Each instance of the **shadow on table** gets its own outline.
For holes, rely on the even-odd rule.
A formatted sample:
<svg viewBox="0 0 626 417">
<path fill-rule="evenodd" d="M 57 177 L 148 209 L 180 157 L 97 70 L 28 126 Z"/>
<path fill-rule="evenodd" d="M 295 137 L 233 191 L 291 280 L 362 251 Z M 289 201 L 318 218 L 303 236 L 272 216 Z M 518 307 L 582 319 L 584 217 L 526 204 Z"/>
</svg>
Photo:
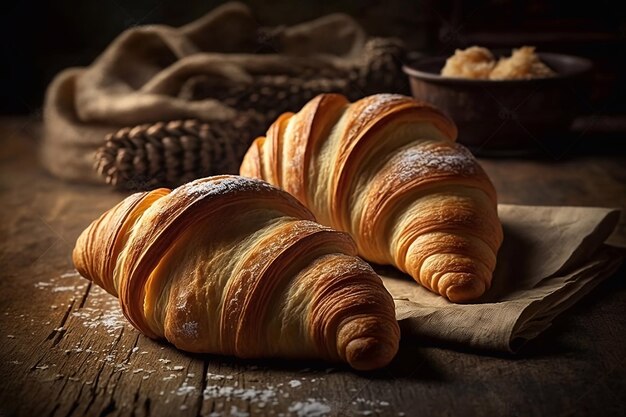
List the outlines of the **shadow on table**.
<svg viewBox="0 0 626 417">
<path fill-rule="evenodd" d="M 408 379 L 426 381 L 442 379 L 442 374 L 426 359 L 422 353 L 408 346 L 401 345 L 398 353 L 390 365 L 382 369 L 371 371 L 358 371 L 343 363 L 331 363 L 320 360 L 257 359 L 242 359 L 229 356 L 194 354 L 185 353 L 186 356 L 199 361 L 203 361 L 207 364 L 219 364 L 220 368 L 229 368 L 236 372 L 242 368 L 247 371 L 270 371 L 274 373 L 301 374 L 321 376 L 326 374 L 349 373 L 360 376 L 367 379 L 386 380 Z"/>
<path fill-rule="evenodd" d="M 401 343 L 398 353 L 391 363 L 386 367 L 378 370 L 370 371 L 359 371 L 352 369 L 347 363 L 333 363 L 321 360 L 283 359 L 279 358 L 261 359 L 244 359 L 231 356 L 226 356 L 203 354 L 195 354 L 181 351 L 181 353 L 193 360 L 205 362 L 205 366 L 218 364 L 220 369 L 230 369 L 234 373 L 257 371 L 261 372 L 270 371 L 274 373 L 285 373 L 291 375 L 323 376 L 327 374 L 348 373 L 368 379 L 389 380 L 405 379 L 427 381 L 443 379 L 440 371 L 427 359 L 420 345 L 414 345 Z M 167 347 L 172 347 L 166 343 L 160 342 L 155 342 Z"/>
</svg>

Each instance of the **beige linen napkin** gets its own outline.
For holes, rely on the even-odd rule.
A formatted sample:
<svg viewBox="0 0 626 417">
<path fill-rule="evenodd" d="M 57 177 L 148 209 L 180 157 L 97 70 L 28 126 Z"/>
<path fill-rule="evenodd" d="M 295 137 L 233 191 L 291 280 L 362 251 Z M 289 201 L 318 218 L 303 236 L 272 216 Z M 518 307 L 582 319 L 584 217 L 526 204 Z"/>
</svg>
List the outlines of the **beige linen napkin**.
<svg viewBox="0 0 626 417">
<path fill-rule="evenodd" d="M 484 349 L 515 352 L 526 342 L 548 328 L 555 317 L 578 301 L 599 283 L 617 270 L 622 260 L 620 251 L 603 243 L 616 227 L 619 217 L 619 210 L 600 208 L 499 205 L 499 213 L 504 229 L 504 242 L 498 254 L 498 262 L 490 290 L 474 304 L 455 304 L 423 288 L 407 276 L 391 268 L 382 267 L 378 271 L 396 303 L 396 313 L 405 337 L 409 335 Z"/>
</svg>

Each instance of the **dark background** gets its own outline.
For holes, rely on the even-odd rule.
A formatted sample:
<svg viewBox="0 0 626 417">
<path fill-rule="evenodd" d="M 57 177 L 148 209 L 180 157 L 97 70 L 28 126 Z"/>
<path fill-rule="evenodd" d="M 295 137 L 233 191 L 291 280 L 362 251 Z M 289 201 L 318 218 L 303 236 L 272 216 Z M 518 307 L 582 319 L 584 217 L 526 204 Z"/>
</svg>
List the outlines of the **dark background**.
<svg viewBox="0 0 626 417">
<path fill-rule="evenodd" d="M 509 47 L 530 44 L 545 52 L 563 52 L 586 56 L 595 61 L 593 97 L 594 112 L 610 113 L 625 113 L 626 74 L 626 7 L 622 1 L 598 0 L 591 2 L 519 0 L 440 1 L 432 0 L 359 0 L 319 1 L 278 0 L 272 1 L 250 0 L 244 2 L 252 7 L 260 24 L 270 26 L 297 23 L 334 12 L 348 13 L 357 19 L 371 35 L 394 36 L 404 39 L 410 50 L 430 55 L 447 54 L 456 48 L 476 44 L 491 47 Z M 13 114 L 37 112 L 41 106 L 46 86 L 58 71 L 66 67 L 87 65 L 124 29 L 135 25 L 162 23 L 176 26 L 191 21 L 224 2 L 207 0 L 137 0 L 133 1 L 59 0 L 43 2 L 25 0 L 4 2 L 0 24 L 3 62 L 1 66 L 0 89 L 2 93 L 0 113 Z"/>
</svg>

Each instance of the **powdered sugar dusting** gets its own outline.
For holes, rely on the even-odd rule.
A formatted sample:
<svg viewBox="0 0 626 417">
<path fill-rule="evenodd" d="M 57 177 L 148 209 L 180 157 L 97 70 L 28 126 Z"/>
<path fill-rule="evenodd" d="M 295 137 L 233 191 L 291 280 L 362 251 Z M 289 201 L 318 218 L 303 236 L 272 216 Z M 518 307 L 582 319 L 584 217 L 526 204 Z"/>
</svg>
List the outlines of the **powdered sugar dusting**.
<svg viewBox="0 0 626 417">
<path fill-rule="evenodd" d="M 389 409 L 390 403 L 387 401 L 375 399 L 369 399 L 361 397 L 358 397 L 350 403 L 358 409 L 354 411 L 354 415 L 388 415 L 390 411 Z M 400 412 L 396 415 L 400 416 L 404 415 L 404 412 Z"/>
<path fill-rule="evenodd" d="M 372 121 L 380 112 L 381 108 L 395 102 L 407 100 L 407 97 L 399 94 L 390 94 L 378 94 L 365 98 L 367 104 L 363 107 L 359 109 L 355 119 L 350 128 L 349 133 L 349 137 L 354 137 L 361 129 Z"/>
<path fill-rule="evenodd" d="M 367 98 L 368 104 L 361 110 L 360 115 L 363 118 L 369 120 L 378 114 L 380 110 L 380 108 L 395 102 L 398 101 L 404 101 L 408 98 L 406 96 L 395 94 L 384 93 L 371 96 Z"/>
<path fill-rule="evenodd" d="M 186 184 L 173 191 L 175 193 L 184 193 L 190 196 L 197 197 L 203 197 L 207 196 L 227 194 L 246 191 L 257 191 L 273 189 L 272 185 L 260 180 L 236 176 L 224 176 L 220 178 L 200 179 Z"/>
<path fill-rule="evenodd" d="M 61 274 L 60 277 L 61 278 L 67 278 L 80 277 L 80 274 L 75 270 Z"/>
<path fill-rule="evenodd" d="M 440 146 L 430 148 L 426 146 L 412 147 L 404 149 L 394 156 L 390 162 L 394 168 L 394 175 L 399 175 L 402 180 L 409 180 L 421 176 L 429 175 L 434 172 L 454 175 L 469 176 L 474 175 L 477 171 L 477 163 L 470 151 L 466 148 L 458 144 L 451 146 Z"/>
<path fill-rule="evenodd" d="M 327 404 L 310 398 L 305 401 L 301 402 L 296 402 L 288 408 L 289 412 L 295 413 L 299 417 L 319 417 L 328 415 L 331 411 L 331 407 Z"/>
<path fill-rule="evenodd" d="M 301 386 L 302 385 L 301 381 L 297 380 L 292 380 L 290 381 L 289 382 L 289 386 L 292 388 L 296 388 Z"/>
<path fill-rule="evenodd" d="M 198 322 L 194 321 L 189 321 L 191 322 L 186 322 L 182 325 L 181 332 L 184 336 L 191 339 L 192 338 L 197 338 L 198 336 Z"/>
<path fill-rule="evenodd" d="M 187 381 L 184 381 L 180 387 L 176 390 L 176 395 L 180 396 L 191 395 L 189 394 L 194 394 L 196 390 L 196 387 L 192 385 L 189 385 Z"/>
<path fill-rule="evenodd" d="M 206 400 L 220 398 L 235 398 L 250 401 L 257 402 L 261 401 L 266 403 L 276 398 L 276 391 L 272 388 L 265 388 L 261 389 L 251 388 L 240 388 L 231 386 L 217 385 L 207 385 L 203 392 L 203 398 Z"/>
<path fill-rule="evenodd" d="M 198 329 L 199 325 L 197 321 L 193 320 L 190 320 L 191 313 L 188 305 L 188 301 L 189 293 L 184 293 L 179 295 L 176 301 L 176 309 L 181 313 L 178 313 L 182 315 L 187 318 L 187 322 L 186 320 L 179 329 L 179 333 L 185 337 L 189 339 L 196 339 L 198 336 Z"/>
<path fill-rule="evenodd" d="M 321 383 L 326 379 L 324 377 L 308 378 L 304 376 L 298 380 L 294 379 L 286 383 L 269 384 L 259 387 L 249 386 L 239 387 L 239 381 L 235 380 L 232 384 L 208 384 L 202 392 L 203 399 L 213 401 L 218 399 L 233 400 L 242 400 L 250 403 L 261 409 L 269 408 L 269 414 L 274 414 L 278 410 L 283 410 L 277 415 L 285 415 L 283 407 L 286 401 L 290 401 L 287 406 L 288 415 L 307 417 L 322 417 L 330 414 L 332 410 L 330 405 L 325 398 L 310 398 L 311 392 L 316 392 L 319 388 L 310 384 Z M 232 379 L 232 376 L 226 376 L 207 373 L 207 381 L 218 380 L 222 382 L 226 379 Z M 300 391 L 300 387 L 306 382 L 308 386 L 307 391 Z M 248 372 L 253 372 L 257 370 L 257 366 L 248 366 Z M 300 372 L 311 372 L 308 369 Z M 297 396 L 292 400 L 288 400 L 293 396 Z M 301 397 L 302 392 L 307 396 Z"/>
</svg>

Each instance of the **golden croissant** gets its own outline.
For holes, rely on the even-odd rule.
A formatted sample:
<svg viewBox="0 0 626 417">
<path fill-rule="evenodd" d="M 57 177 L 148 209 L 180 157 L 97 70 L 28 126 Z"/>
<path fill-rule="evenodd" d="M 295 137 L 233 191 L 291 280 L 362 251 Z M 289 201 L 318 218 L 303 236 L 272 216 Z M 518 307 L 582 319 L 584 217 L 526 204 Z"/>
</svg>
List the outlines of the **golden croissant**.
<svg viewBox="0 0 626 417">
<path fill-rule="evenodd" d="M 466 302 L 476 299 L 490 287 L 497 252 L 502 241 L 502 228 L 497 215 L 496 192 L 488 177 L 467 149 L 456 143 L 457 130 L 455 124 L 436 108 L 405 96 L 388 94 L 373 95 L 353 103 L 338 94 L 324 94 L 313 99 L 297 113 L 284 113 L 270 127 L 265 137 L 258 138 L 249 149 L 240 168 L 241 175 L 265 180 L 289 192 L 312 211 L 320 223 L 348 233 L 356 240 L 359 255 L 372 262 L 393 265 L 412 276 L 418 283 L 454 302 Z"/>
<path fill-rule="evenodd" d="M 350 236 L 318 224 L 309 210 L 288 194 L 262 181 L 226 175 L 197 180 L 172 190 L 164 188 L 131 195 L 92 223 L 79 237 L 73 253 L 74 264 L 80 273 L 119 299 L 124 314 L 139 331 L 152 338 L 165 339 L 184 351 L 223 354 L 246 358 L 270 357 L 313 358 L 348 362 L 354 369 L 365 370 L 378 368 L 388 364 L 397 352 L 400 334 L 392 298 L 369 265 L 356 256 L 356 246 Z"/>
</svg>

